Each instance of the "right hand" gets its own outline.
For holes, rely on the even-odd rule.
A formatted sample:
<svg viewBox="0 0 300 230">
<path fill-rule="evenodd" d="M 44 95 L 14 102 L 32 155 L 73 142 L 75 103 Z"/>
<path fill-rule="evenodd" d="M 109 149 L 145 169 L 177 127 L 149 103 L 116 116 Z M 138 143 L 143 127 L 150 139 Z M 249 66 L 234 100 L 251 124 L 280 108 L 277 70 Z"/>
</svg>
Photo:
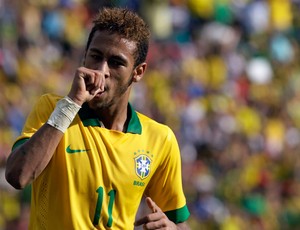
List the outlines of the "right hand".
<svg viewBox="0 0 300 230">
<path fill-rule="evenodd" d="M 70 98 L 76 103 L 81 106 L 83 103 L 91 100 L 100 92 L 104 92 L 105 80 L 104 74 L 100 71 L 90 69 L 83 67 L 79 67 L 76 71 L 72 84 L 72 86 L 68 96 Z"/>
<path fill-rule="evenodd" d="M 136 221 L 134 225 L 137 226 L 143 226 L 143 229 L 175 229 L 173 230 L 178 229 L 175 223 L 168 219 L 168 217 L 166 215 L 156 204 L 150 197 L 147 197 L 146 199 L 146 203 L 152 212 L 141 218 L 137 220 Z"/>
</svg>

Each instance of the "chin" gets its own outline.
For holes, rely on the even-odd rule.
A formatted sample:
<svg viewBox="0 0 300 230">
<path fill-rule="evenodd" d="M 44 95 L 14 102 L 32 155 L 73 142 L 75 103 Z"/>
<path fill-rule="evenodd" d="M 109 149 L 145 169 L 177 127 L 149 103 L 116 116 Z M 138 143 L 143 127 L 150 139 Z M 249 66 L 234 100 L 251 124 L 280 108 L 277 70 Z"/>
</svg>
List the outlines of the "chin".
<svg viewBox="0 0 300 230">
<path fill-rule="evenodd" d="M 88 102 L 90 108 L 95 109 L 95 110 L 104 109 L 108 107 L 107 103 L 100 99 L 99 97 L 95 96 L 90 102 L 89 100 L 89 104 Z"/>
<path fill-rule="evenodd" d="M 91 108 L 95 109 L 96 108 L 101 108 L 103 105 L 104 104 L 102 100 L 98 100 L 100 99 L 97 97 L 95 97 L 90 101 L 88 103 L 90 107 Z"/>
</svg>

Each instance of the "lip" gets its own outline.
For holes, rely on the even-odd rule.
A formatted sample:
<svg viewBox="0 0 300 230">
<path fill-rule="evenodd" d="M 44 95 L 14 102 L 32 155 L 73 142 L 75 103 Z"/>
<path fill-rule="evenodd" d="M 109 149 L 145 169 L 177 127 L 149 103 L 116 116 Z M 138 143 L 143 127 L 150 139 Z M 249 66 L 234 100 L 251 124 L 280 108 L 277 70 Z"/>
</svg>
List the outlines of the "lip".
<svg viewBox="0 0 300 230">
<path fill-rule="evenodd" d="M 97 97 L 101 97 L 104 93 L 106 91 L 101 91 L 103 92 L 99 92 L 94 96 Z"/>
</svg>

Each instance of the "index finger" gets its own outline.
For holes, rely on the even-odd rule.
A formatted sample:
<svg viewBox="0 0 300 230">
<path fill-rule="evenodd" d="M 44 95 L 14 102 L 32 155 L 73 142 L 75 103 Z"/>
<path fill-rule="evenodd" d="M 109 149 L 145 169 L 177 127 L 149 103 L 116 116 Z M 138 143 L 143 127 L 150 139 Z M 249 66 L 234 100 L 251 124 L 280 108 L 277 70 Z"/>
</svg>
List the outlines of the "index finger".
<svg viewBox="0 0 300 230">
<path fill-rule="evenodd" d="M 159 220 L 161 216 L 161 213 L 160 215 L 159 211 L 163 212 L 161 210 L 156 204 L 150 197 L 146 197 L 145 202 L 146 200 L 147 205 L 150 209 L 152 212 L 152 213 L 145 216 L 137 220 L 136 221 L 134 224 L 135 226 L 139 226 L 150 222 L 153 221 Z"/>
<path fill-rule="evenodd" d="M 149 197 L 147 197 L 146 200 L 146 202 L 148 206 L 154 214 L 156 212 L 159 211 L 157 209 L 158 207 L 153 200 Z"/>
</svg>

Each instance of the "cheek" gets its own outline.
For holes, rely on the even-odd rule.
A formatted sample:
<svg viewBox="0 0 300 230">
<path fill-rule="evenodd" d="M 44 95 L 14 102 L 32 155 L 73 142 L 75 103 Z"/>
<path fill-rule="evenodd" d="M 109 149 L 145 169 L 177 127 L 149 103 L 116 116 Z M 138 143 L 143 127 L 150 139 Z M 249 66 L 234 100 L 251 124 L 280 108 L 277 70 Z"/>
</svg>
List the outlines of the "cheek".
<svg viewBox="0 0 300 230">
<path fill-rule="evenodd" d="M 128 88 L 131 84 L 133 80 L 132 77 L 132 75 L 128 76 L 128 73 L 126 77 L 125 76 L 118 78 L 114 78 L 111 83 L 112 83 L 113 87 L 114 88 L 116 92 L 124 93 Z"/>
<path fill-rule="evenodd" d="M 84 59 L 84 66 L 87 68 L 96 70 L 98 67 L 99 66 L 101 65 L 102 61 L 103 60 L 98 60 L 94 58 L 93 59 L 90 55 L 86 55 Z"/>
<path fill-rule="evenodd" d="M 129 81 L 128 80 L 132 78 L 132 72 L 124 68 L 124 69 L 121 68 L 117 70 L 111 69 L 110 76 L 111 80 L 114 82 L 116 83 L 114 84 L 122 85 L 127 84 L 125 83 Z"/>
<path fill-rule="evenodd" d="M 87 68 L 91 69 L 91 65 L 89 59 L 88 58 L 84 58 L 83 62 L 83 66 Z"/>
<path fill-rule="evenodd" d="M 84 65 L 86 68 L 96 70 L 98 65 L 96 62 L 91 60 L 92 59 L 86 58 L 84 64 Z"/>
</svg>

